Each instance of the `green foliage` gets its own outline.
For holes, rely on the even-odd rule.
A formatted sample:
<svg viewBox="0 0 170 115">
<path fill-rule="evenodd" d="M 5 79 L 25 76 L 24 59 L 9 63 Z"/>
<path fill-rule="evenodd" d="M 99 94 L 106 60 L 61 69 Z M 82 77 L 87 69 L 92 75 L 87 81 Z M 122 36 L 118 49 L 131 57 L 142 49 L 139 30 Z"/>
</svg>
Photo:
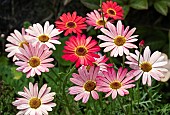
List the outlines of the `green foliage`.
<svg viewBox="0 0 170 115">
<path fill-rule="evenodd" d="M 148 9 L 148 1 L 146 0 L 130 0 L 129 3 L 130 1 L 130 6 L 135 9 L 140 10 L 144 10 Z"/>
<path fill-rule="evenodd" d="M 48 73 L 43 73 L 39 78 L 36 76 L 32 78 L 27 79 L 24 73 L 16 71 L 17 66 L 14 66 L 13 62 L 5 56 L 0 56 L 0 108 L 0 115 L 10 115 L 15 114 L 18 110 L 11 104 L 15 99 L 15 97 L 18 97 L 17 92 L 22 91 L 24 86 L 28 87 L 28 83 L 31 82 L 33 83 L 38 82 L 40 88 L 46 82 L 53 92 L 57 92 L 54 98 L 54 102 L 56 103 L 56 107 L 54 107 L 52 112 L 49 112 L 50 115 L 90 115 L 124 115 L 124 111 L 121 107 L 123 106 L 128 115 L 157 115 L 155 114 L 164 115 L 170 115 L 170 105 L 168 100 L 169 92 L 161 91 L 166 87 L 158 82 L 154 82 L 151 87 L 142 86 L 141 82 L 136 82 L 136 87 L 129 90 L 130 94 L 123 97 L 118 96 L 114 101 L 111 97 L 104 98 L 105 94 L 100 92 L 99 95 L 100 99 L 96 101 L 91 96 L 89 100 L 86 105 L 79 101 L 74 101 L 74 96 L 68 94 L 68 88 L 74 85 L 69 80 L 72 76 L 70 71 L 73 64 L 69 61 L 62 60 L 63 50 L 65 45 L 65 41 L 69 39 L 69 37 L 60 37 L 61 44 L 56 46 L 56 50 L 54 50 L 52 55 L 55 59 L 54 61 L 55 67 L 51 69 Z M 168 7 L 170 7 L 170 0 L 115 0 L 124 10 L 124 19 L 125 17 L 124 23 L 130 25 L 130 27 L 135 26 L 137 29 L 136 34 L 138 34 L 140 39 L 145 39 L 145 46 L 149 45 L 151 48 L 151 50 L 161 50 L 165 49 L 166 54 L 169 49 L 169 57 L 170 55 L 170 31 L 165 28 L 169 28 L 169 20 L 164 18 L 168 15 Z M 79 8 L 83 5 L 92 10 L 100 8 L 100 0 L 80 0 Z M 59 15 L 63 9 L 68 8 L 70 4 L 74 7 L 72 4 L 74 4 L 74 0 L 66 0 L 62 1 L 56 1 L 56 3 L 52 4 L 51 7 L 57 7 L 57 10 L 61 8 L 61 11 L 57 11 Z M 114 68 L 117 70 L 117 67 L 121 65 L 122 58 L 115 58 L 111 57 L 109 61 L 115 64 Z M 87 35 L 91 35 L 95 39 L 97 35 L 100 31 L 92 29 L 92 27 L 87 31 Z M 31 25 L 29 21 L 24 21 L 24 28 L 27 28 Z M 79 13 L 85 14 L 88 12 L 84 11 Z M 106 53 L 107 57 L 109 57 L 110 53 Z M 168 37 L 168 31 L 169 33 L 169 40 Z M 69 11 L 73 11 L 70 8 Z M 56 9 L 54 8 L 54 13 Z M 77 13 L 79 10 L 77 8 Z M 76 70 L 73 71 L 76 72 Z"/>
<path fill-rule="evenodd" d="M 99 0 L 80 0 L 82 4 L 88 8 L 93 10 L 94 9 L 99 9 Z"/>
<path fill-rule="evenodd" d="M 154 7 L 156 10 L 158 12 L 165 16 L 167 15 L 168 11 L 168 6 L 167 2 L 163 1 L 157 1 L 154 3 Z"/>
<path fill-rule="evenodd" d="M 26 29 L 30 26 L 32 25 L 29 21 L 25 21 L 23 24 L 23 27 Z"/>
<path fill-rule="evenodd" d="M 0 80 L 0 115 L 15 115 L 17 112 L 16 108 L 12 105 L 12 103 L 15 99 L 14 100 L 15 94 L 14 88 Z"/>
</svg>

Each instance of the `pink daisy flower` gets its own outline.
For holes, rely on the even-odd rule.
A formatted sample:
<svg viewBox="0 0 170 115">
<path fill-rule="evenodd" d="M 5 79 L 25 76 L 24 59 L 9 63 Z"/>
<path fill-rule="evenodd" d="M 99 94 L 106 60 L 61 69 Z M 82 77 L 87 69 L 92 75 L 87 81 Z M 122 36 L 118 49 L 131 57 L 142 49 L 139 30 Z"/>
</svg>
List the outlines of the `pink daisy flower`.
<svg viewBox="0 0 170 115">
<path fill-rule="evenodd" d="M 48 21 L 46 21 L 44 25 L 44 29 L 39 23 L 34 24 L 27 29 L 26 30 L 27 34 L 28 33 L 30 34 L 26 36 L 26 39 L 29 41 L 35 46 L 35 43 L 36 45 L 38 41 L 41 45 L 43 44 L 47 45 L 49 48 L 53 48 L 54 50 L 56 49 L 54 45 L 55 44 L 61 44 L 61 42 L 57 40 L 60 38 L 56 36 L 58 35 L 63 32 L 58 30 L 60 29 L 58 29 L 54 28 L 54 25 L 53 24 L 51 25 L 50 26 Z"/>
<path fill-rule="evenodd" d="M 77 16 L 77 12 L 73 12 L 72 16 L 69 11 L 66 15 L 66 13 L 62 14 L 62 16 L 60 16 L 59 21 L 58 19 L 55 23 L 56 27 L 60 29 L 61 30 L 65 31 L 64 36 L 68 36 L 66 35 L 73 33 L 78 34 L 78 35 L 82 33 L 82 30 L 87 28 L 87 25 L 85 24 L 86 18 L 80 17 L 82 16 Z"/>
<path fill-rule="evenodd" d="M 51 92 L 50 94 L 51 88 L 52 87 L 47 87 L 47 84 L 44 84 L 38 92 L 38 86 L 37 82 L 34 86 L 30 81 L 29 85 L 29 89 L 25 87 L 24 88 L 24 92 L 18 92 L 19 95 L 23 97 L 22 98 L 18 98 L 13 102 L 12 103 L 13 105 L 17 107 L 17 109 L 22 110 L 18 112 L 17 115 L 40 115 L 45 114 L 43 115 L 48 115 L 48 111 L 52 111 L 52 107 L 55 107 L 56 105 L 56 104 L 51 102 L 54 98 L 55 92 Z"/>
<path fill-rule="evenodd" d="M 15 55 L 16 53 L 20 53 L 19 48 L 23 48 L 23 44 L 29 45 L 27 44 L 29 44 L 27 40 L 25 38 L 25 33 L 26 35 L 25 30 L 26 29 L 22 28 L 22 35 L 18 30 L 14 30 L 14 33 L 11 33 L 11 35 L 7 37 L 7 41 L 11 43 L 10 44 L 6 44 L 7 49 L 6 47 L 5 51 L 10 53 L 7 55 L 8 58 L 13 56 L 13 61 L 19 60 L 18 59 Z"/>
<path fill-rule="evenodd" d="M 137 48 L 137 46 L 131 43 L 137 41 L 136 37 L 138 37 L 138 35 L 133 35 L 133 36 L 131 35 L 135 32 L 136 28 L 132 28 L 129 32 L 129 26 L 125 28 L 125 29 L 124 31 L 124 26 L 123 26 L 121 21 L 119 20 L 117 23 L 117 27 L 116 27 L 112 24 L 109 22 L 107 22 L 106 27 L 109 29 L 101 28 L 101 31 L 106 35 L 98 35 L 97 37 L 102 40 L 106 42 L 100 44 L 99 46 L 102 47 L 107 47 L 104 50 L 104 52 L 108 52 L 111 51 L 110 56 L 113 57 L 113 56 L 116 57 L 119 55 L 119 56 L 123 56 L 123 54 L 124 52 L 127 56 L 129 53 L 129 49 L 133 48 Z"/>
<path fill-rule="evenodd" d="M 112 1 L 105 1 L 107 2 L 103 2 L 102 5 L 102 10 L 106 18 L 107 17 L 108 18 L 109 17 L 115 19 L 113 20 L 123 19 L 123 10 L 121 6 L 117 5 L 117 3 Z"/>
<path fill-rule="evenodd" d="M 81 65 L 86 65 L 84 66 L 90 65 L 92 66 L 95 61 L 94 57 L 98 58 L 100 56 L 94 53 L 100 51 L 100 47 L 97 45 L 97 41 L 93 40 L 92 41 L 92 37 L 88 37 L 87 40 L 85 35 L 78 35 L 77 37 L 75 36 L 71 36 L 68 41 L 65 42 L 66 46 L 64 46 L 64 51 L 63 49 L 64 55 L 61 57 L 66 60 L 70 60 L 72 62 L 76 62 L 76 67 L 79 67 Z"/>
<path fill-rule="evenodd" d="M 110 63 L 111 64 L 106 64 L 106 62 L 110 59 L 105 56 L 107 55 L 102 55 L 99 53 L 97 54 L 101 57 L 97 58 L 95 58 L 95 62 L 93 62 L 93 64 L 100 67 L 100 71 L 107 71 L 108 66 L 109 67 L 112 67 L 114 65 Z"/>
<path fill-rule="evenodd" d="M 34 48 L 32 45 L 32 44 L 22 46 L 25 48 L 20 48 L 20 52 L 22 53 L 16 53 L 16 55 L 20 60 L 15 62 L 16 65 L 21 66 L 17 68 L 18 71 L 22 71 L 22 72 L 27 74 L 26 77 L 29 78 L 31 76 L 35 76 L 35 74 L 40 75 L 41 75 L 41 72 L 49 72 L 49 69 L 47 68 L 51 68 L 55 66 L 54 65 L 49 63 L 50 61 L 51 63 L 54 59 L 53 58 L 49 58 L 49 57 L 52 53 L 52 51 L 48 50 L 50 49 L 46 47 L 45 44 L 44 44 L 40 46 L 40 45 L 38 42 Z"/>
<path fill-rule="evenodd" d="M 99 29 L 104 27 L 106 23 L 108 18 L 104 17 L 104 19 L 101 14 L 102 13 L 100 13 L 96 10 L 92 11 L 94 12 L 87 13 L 87 15 L 86 20 L 87 18 L 86 22 L 87 24 L 95 27 L 95 29 Z"/>
<path fill-rule="evenodd" d="M 132 68 L 134 72 L 133 73 L 132 75 L 137 77 L 134 79 L 137 80 L 142 76 L 142 81 L 143 85 L 148 84 L 148 86 L 151 86 L 151 78 L 152 76 L 155 80 L 160 81 L 160 78 L 164 76 L 162 72 L 167 72 L 168 70 L 161 66 L 163 66 L 167 64 L 167 61 L 164 61 L 164 56 L 161 56 L 161 52 L 157 51 L 155 51 L 151 56 L 151 52 L 149 46 L 147 46 L 144 51 L 143 55 L 144 56 L 140 55 L 140 59 L 139 58 L 139 54 L 140 54 L 139 51 L 136 50 L 135 53 L 137 54 L 130 53 L 130 55 L 125 57 L 129 60 L 124 63 L 131 65 L 130 66 L 130 68 Z"/>
<path fill-rule="evenodd" d="M 95 60 L 93 63 L 94 66 L 96 66 L 100 67 L 99 71 L 99 75 L 102 75 L 102 71 L 107 71 L 108 66 L 109 67 L 112 67 L 114 65 L 110 63 L 109 64 L 105 63 L 110 59 L 108 58 L 104 55 L 103 55 L 100 53 L 97 54 L 101 57 L 97 58 L 94 58 Z M 87 70 L 89 70 L 91 66 L 89 65 L 87 66 L 85 66 Z"/>
<path fill-rule="evenodd" d="M 96 84 L 96 80 L 98 75 L 99 67 L 96 67 L 96 69 L 93 65 L 88 72 L 85 67 L 83 67 L 78 69 L 78 72 L 79 74 L 74 73 L 72 74 L 73 78 L 70 78 L 70 81 L 75 84 L 78 86 L 75 86 L 69 88 L 69 93 L 72 95 L 78 95 L 73 99 L 76 101 L 80 101 L 78 100 L 82 99 L 82 102 L 85 103 L 87 102 L 91 94 L 92 96 L 95 100 L 99 99 L 99 96 L 97 92 L 96 92 L 98 88 L 98 86 Z"/>
<path fill-rule="evenodd" d="M 117 75 L 116 72 L 113 68 L 108 68 L 107 72 L 103 71 L 103 75 L 104 75 L 103 77 L 99 77 L 99 79 L 97 81 L 98 90 L 102 92 L 106 92 L 107 93 L 105 97 L 107 97 L 111 95 L 112 93 L 112 99 L 115 99 L 117 96 L 118 93 L 120 96 L 124 96 L 130 93 L 129 92 L 127 89 L 131 88 L 135 86 L 135 84 L 131 84 L 136 80 L 132 80 L 133 76 L 129 76 L 128 78 L 127 73 L 128 75 L 127 71 L 129 71 L 125 68 L 124 70 L 121 66 L 118 70 Z"/>
</svg>

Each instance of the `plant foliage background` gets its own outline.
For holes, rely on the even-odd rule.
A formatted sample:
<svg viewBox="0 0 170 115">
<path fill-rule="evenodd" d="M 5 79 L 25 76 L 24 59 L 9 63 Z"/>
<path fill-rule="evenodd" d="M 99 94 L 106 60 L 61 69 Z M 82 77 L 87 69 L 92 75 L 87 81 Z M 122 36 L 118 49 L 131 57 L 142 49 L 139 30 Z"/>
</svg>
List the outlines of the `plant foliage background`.
<svg viewBox="0 0 170 115">
<path fill-rule="evenodd" d="M 4 50 L 7 36 L 15 29 L 21 30 L 19 29 L 23 27 L 27 27 L 31 24 L 38 22 L 42 24 L 48 19 L 52 24 L 63 12 L 70 12 L 77 11 L 78 15 L 84 16 L 92 10 L 99 8 L 100 0 L 0 0 L 0 66 L 0 115 L 15 115 L 17 112 L 16 108 L 11 104 L 17 96 L 17 92 L 22 90 L 24 86 L 28 86 L 29 81 L 35 82 L 39 78 L 31 79 L 26 79 L 24 74 L 16 71 L 16 66 L 12 63 L 12 59 L 8 59 L 6 56 L 7 54 Z M 143 39 L 148 46 L 154 51 L 158 50 L 165 53 L 170 57 L 170 0 L 112 0 L 119 3 L 119 5 L 123 7 L 125 14 L 125 19 L 124 21 L 125 25 L 129 25 L 137 28 L 136 34 L 138 34 L 139 41 Z M 42 83 L 48 83 L 48 86 L 52 87 L 52 90 L 58 92 L 55 96 L 55 102 L 57 102 L 57 106 L 49 114 L 53 115 L 62 114 L 86 114 L 90 115 L 96 113 L 101 115 L 106 114 L 123 114 L 122 110 L 120 110 L 120 106 L 117 102 L 117 100 L 113 101 L 111 98 L 103 99 L 102 105 L 98 101 L 94 101 L 90 100 L 86 105 L 80 102 L 76 102 L 73 100 L 74 96 L 68 95 L 68 102 L 63 101 L 62 92 L 63 88 L 63 84 L 60 82 L 55 83 L 47 78 L 51 75 L 55 81 L 64 81 L 65 72 L 67 72 L 71 63 L 64 61 L 61 57 L 64 43 L 69 37 L 61 37 L 60 40 L 63 44 L 58 46 L 57 47 L 55 52 L 54 50 L 53 57 L 58 60 L 54 60 L 55 68 L 51 69 L 49 73 L 43 74 L 43 79 Z M 133 111 L 134 114 L 142 115 L 147 114 L 159 114 L 166 115 L 170 114 L 170 81 L 163 83 L 155 81 L 152 86 L 147 89 L 149 87 L 138 85 L 134 88 L 130 90 L 130 95 L 126 96 L 124 101 L 130 104 L 122 105 L 129 111 Z M 88 35 L 90 35 L 96 38 L 96 31 L 92 29 L 89 31 L 83 31 Z M 136 108 L 131 109 L 130 99 L 133 99 L 132 104 Z M 67 88 L 72 85 L 70 82 L 67 82 L 66 87 Z M 71 108 L 67 108 L 66 104 L 69 104 Z M 119 60 L 116 60 L 117 64 L 120 64 Z M 140 90 L 136 90 L 138 86 Z"/>
</svg>

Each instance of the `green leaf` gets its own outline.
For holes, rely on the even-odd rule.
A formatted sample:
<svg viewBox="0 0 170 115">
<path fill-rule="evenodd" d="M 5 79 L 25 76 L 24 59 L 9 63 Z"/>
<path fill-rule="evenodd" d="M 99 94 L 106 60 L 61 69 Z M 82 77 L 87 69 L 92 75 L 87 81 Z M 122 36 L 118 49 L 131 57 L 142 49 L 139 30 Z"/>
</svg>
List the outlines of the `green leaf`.
<svg viewBox="0 0 170 115">
<path fill-rule="evenodd" d="M 148 1 L 146 0 L 130 0 L 130 6 L 135 9 L 139 10 L 143 10 L 148 9 Z"/>
<path fill-rule="evenodd" d="M 16 71 L 16 68 L 18 67 L 11 67 L 11 71 L 14 76 L 13 80 L 14 79 L 19 80 L 22 76 L 22 72 Z"/>
<path fill-rule="evenodd" d="M 154 7 L 156 10 L 158 12 L 165 16 L 167 16 L 168 10 L 168 4 L 166 2 L 162 1 L 158 1 L 154 3 Z"/>
<path fill-rule="evenodd" d="M 124 17 L 125 19 L 129 11 L 130 7 L 128 5 L 124 5 L 126 6 L 123 6 L 124 13 Z"/>
<path fill-rule="evenodd" d="M 83 5 L 90 9 L 94 10 L 95 9 L 99 9 L 99 0 L 80 0 Z"/>
<path fill-rule="evenodd" d="M 26 29 L 30 26 L 32 25 L 29 21 L 25 21 L 23 24 L 23 27 Z"/>
<path fill-rule="evenodd" d="M 8 63 L 9 59 L 7 57 L 3 56 L 1 56 L 0 59 L 0 65 L 6 66 Z"/>
</svg>

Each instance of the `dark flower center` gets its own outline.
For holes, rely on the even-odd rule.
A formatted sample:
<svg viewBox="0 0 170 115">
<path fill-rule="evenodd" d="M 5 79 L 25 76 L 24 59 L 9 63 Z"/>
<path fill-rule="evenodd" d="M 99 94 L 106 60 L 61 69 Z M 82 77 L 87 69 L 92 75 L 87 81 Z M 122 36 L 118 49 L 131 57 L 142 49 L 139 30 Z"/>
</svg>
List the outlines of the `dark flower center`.
<svg viewBox="0 0 170 115">
<path fill-rule="evenodd" d="M 152 65 L 148 62 L 143 62 L 140 66 L 141 70 L 145 71 L 143 72 L 148 72 L 152 69 Z"/>
<path fill-rule="evenodd" d="M 83 47 L 78 47 L 75 52 L 78 56 L 85 56 L 87 52 L 87 49 Z"/>
<path fill-rule="evenodd" d="M 96 24 L 100 26 L 105 25 L 106 22 L 105 21 L 101 19 L 102 20 L 99 20 L 95 23 L 98 23 Z"/>
<path fill-rule="evenodd" d="M 23 46 L 24 44 L 28 46 L 29 43 L 26 41 L 24 41 L 20 43 L 19 46 L 19 47 L 24 48 Z"/>
<path fill-rule="evenodd" d="M 42 42 L 47 42 L 49 39 L 50 38 L 46 35 L 42 35 L 37 38 Z"/>
<path fill-rule="evenodd" d="M 75 28 L 76 27 L 76 23 L 74 22 L 70 22 L 66 23 L 66 26 L 69 28 Z"/>
<path fill-rule="evenodd" d="M 123 36 L 118 36 L 114 39 L 114 43 L 118 46 L 122 46 L 126 41 L 125 37 Z"/>
<path fill-rule="evenodd" d="M 41 105 L 41 100 L 35 97 L 36 98 L 32 98 L 29 102 L 30 107 L 36 109 Z"/>
<path fill-rule="evenodd" d="M 114 10 L 110 8 L 107 10 L 107 11 L 108 14 L 112 15 L 116 15 L 116 14 L 115 10 Z"/>
<path fill-rule="evenodd" d="M 30 58 L 29 61 L 29 65 L 32 67 L 36 67 L 40 65 L 40 58 L 35 56 L 34 56 Z"/>
<path fill-rule="evenodd" d="M 85 90 L 90 92 L 91 91 L 95 89 L 96 87 L 96 83 L 93 81 L 88 81 L 84 84 L 84 88 Z"/>
<path fill-rule="evenodd" d="M 110 86 L 112 89 L 119 89 L 122 85 L 119 81 L 115 81 L 111 83 Z"/>
</svg>

